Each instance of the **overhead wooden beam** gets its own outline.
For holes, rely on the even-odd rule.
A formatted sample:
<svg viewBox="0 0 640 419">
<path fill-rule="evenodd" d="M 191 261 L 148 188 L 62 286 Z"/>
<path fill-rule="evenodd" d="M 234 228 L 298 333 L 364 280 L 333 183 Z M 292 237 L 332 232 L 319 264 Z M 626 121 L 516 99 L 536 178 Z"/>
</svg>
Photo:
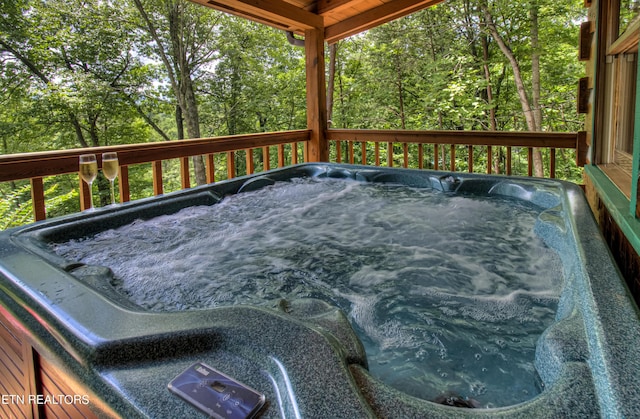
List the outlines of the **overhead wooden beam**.
<svg viewBox="0 0 640 419">
<path fill-rule="evenodd" d="M 329 44 L 334 43 L 349 36 L 356 34 L 415 12 L 442 2 L 444 0 L 394 0 L 341 22 L 330 26 L 325 29 L 325 39 Z"/>
<path fill-rule="evenodd" d="M 347 6 L 353 2 L 353 0 L 317 0 L 317 13 L 320 15 L 334 10 L 344 6 Z"/>
<path fill-rule="evenodd" d="M 196 3 L 251 20 L 281 29 L 290 30 L 298 32 L 310 29 L 322 28 L 324 24 L 323 18 L 315 14 L 297 7 L 291 4 L 281 0 L 190 0 Z"/>
</svg>

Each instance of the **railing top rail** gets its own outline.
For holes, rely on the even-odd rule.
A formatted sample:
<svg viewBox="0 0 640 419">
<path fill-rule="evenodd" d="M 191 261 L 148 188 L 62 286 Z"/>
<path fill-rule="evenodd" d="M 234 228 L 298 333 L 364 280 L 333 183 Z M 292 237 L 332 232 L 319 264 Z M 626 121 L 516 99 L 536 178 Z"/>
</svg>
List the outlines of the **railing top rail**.
<svg viewBox="0 0 640 419">
<path fill-rule="evenodd" d="M 120 164 L 125 165 L 144 163 L 160 160 L 254 148 L 300 141 L 308 141 L 310 136 L 310 130 L 295 130 L 290 131 L 250 134 L 174 141 L 73 149 L 4 155 L 0 155 L 0 182 L 70 173 L 78 171 L 78 155 L 92 153 L 98 155 L 107 151 L 117 151 Z"/>
<path fill-rule="evenodd" d="M 401 130 L 363 130 L 341 129 L 329 129 L 327 133 L 328 139 L 334 141 L 338 140 L 359 141 L 386 142 L 429 143 L 488 146 L 539 147 L 566 148 L 575 148 L 579 133 L 573 132 L 527 132 L 505 131 L 423 131 Z"/>
<path fill-rule="evenodd" d="M 48 176 L 74 172 L 78 170 L 78 155 L 86 153 L 94 153 L 98 155 L 106 151 L 117 151 L 121 165 L 128 165 L 191 156 L 240 150 L 301 141 L 308 141 L 310 137 L 310 130 L 294 130 L 288 131 L 239 135 L 175 141 L 74 149 L 5 155 L 0 155 L 0 182 Z M 427 143 L 460 145 L 530 147 L 570 148 L 576 149 L 585 148 L 581 146 L 580 133 L 488 131 L 430 131 L 329 129 L 326 134 L 329 141 L 337 140 L 383 142 Z"/>
</svg>

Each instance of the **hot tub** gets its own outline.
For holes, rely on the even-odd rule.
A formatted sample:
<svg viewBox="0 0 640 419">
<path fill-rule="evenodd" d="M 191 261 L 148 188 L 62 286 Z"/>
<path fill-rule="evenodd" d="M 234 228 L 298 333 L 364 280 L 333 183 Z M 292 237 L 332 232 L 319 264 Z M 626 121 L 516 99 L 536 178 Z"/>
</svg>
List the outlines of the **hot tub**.
<svg viewBox="0 0 640 419">
<path fill-rule="evenodd" d="M 195 362 L 203 362 L 265 394 L 267 402 L 259 414 L 264 417 L 582 417 L 631 417 L 639 415 L 640 362 L 636 353 L 640 337 L 637 312 L 601 238 L 581 190 L 573 184 L 557 181 L 329 164 L 303 164 L 181 192 L 38 223 L 4 232 L 0 237 L 0 295 L 4 316 L 22 332 L 42 358 L 79 383 L 91 397 L 91 407 L 98 414 L 116 414 L 125 417 L 187 417 L 198 413 L 193 407 L 166 390 L 171 380 Z M 452 394 L 444 384 L 441 397 L 422 396 L 383 375 L 402 366 L 384 369 L 385 362 L 372 354 L 362 333 L 362 310 L 349 310 L 354 301 L 342 298 L 351 293 L 332 283 L 325 287 L 322 276 L 326 269 L 307 255 L 299 261 L 316 266 L 313 279 L 338 296 L 323 296 L 307 289 L 280 297 L 269 291 L 266 304 L 226 296 L 228 303 L 207 288 L 180 289 L 183 279 L 175 281 L 182 269 L 163 269 L 167 277 L 156 283 L 168 288 L 154 295 L 152 282 L 142 282 L 139 296 L 125 287 L 105 262 L 93 264 L 55 251 L 61 243 L 73 243 L 77 251 L 85 238 L 115 239 L 108 233 L 133 223 L 176 215 L 179 223 L 185 209 L 220 206 L 228 196 L 245 196 L 244 205 L 263 205 L 247 192 L 263 191 L 283 182 L 295 183 L 300 179 L 345 181 L 350 185 L 340 187 L 338 195 L 355 185 L 396 185 L 420 193 L 425 191 L 459 200 L 506 201 L 538 211 L 530 240 L 541 240 L 557 262 L 535 267 L 536 254 L 523 262 L 532 265 L 520 291 L 505 291 L 511 311 L 530 310 L 518 323 L 537 316 L 550 318 L 534 339 L 531 371 L 535 372 L 539 391 L 509 405 L 483 404 L 475 409 L 448 406 L 452 399 L 464 399 L 476 407 L 474 390 L 467 381 Z M 369 287 L 409 278 L 418 282 L 432 270 L 424 260 L 441 270 L 432 250 L 418 258 L 423 270 L 409 270 L 405 277 L 395 275 L 406 267 L 393 265 L 381 275 L 364 268 L 348 273 L 351 282 Z M 427 294 L 443 301 L 434 315 L 421 313 L 425 322 L 444 320 L 455 310 L 480 318 L 475 307 L 460 308 L 438 283 Z M 427 356 L 411 362 L 425 368 L 415 380 L 423 379 L 431 365 L 443 376 L 468 367 L 457 359 L 449 371 Z M 356 266 L 362 241 L 355 240 L 350 250 L 331 253 L 322 259 L 349 257 Z M 426 331 L 409 338 L 416 349 L 426 337 L 432 347 L 442 343 L 437 332 Z M 511 276 L 501 270 L 512 261 L 504 259 L 488 263 L 491 278 Z M 451 225 L 445 215 L 428 229 L 466 229 L 458 220 Z M 488 358 L 495 350 L 472 349 L 469 365 Z M 390 322 L 368 328 L 378 337 L 381 329 L 414 327 Z M 392 253 L 398 239 L 390 239 L 389 249 L 377 243 L 374 256 Z M 328 232 L 341 229 L 340 218 L 334 214 L 326 223 Z M 252 273 L 251 262 L 243 257 L 240 266 L 225 269 Z M 175 288 L 198 304 L 168 298 Z M 475 286 L 478 294 L 464 297 L 477 302 L 485 301 L 484 288 Z M 528 293 L 543 304 L 533 308 L 520 295 Z M 536 274 L 554 279 L 535 288 Z M 277 248 L 270 231 L 259 240 Z M 134 264 L 155 265 L 152 254 Z M 357 217 L 362 211 L 343 211 L 346 217 Z M 402 249 L 417 249 L 424 245 L 411 242 Z M 427 235 L 418 225 L 412 228 L 417 236 Z M 411 287 L 412 303 L 422 298 Z M 390 222 L 375 219 L 382 229 Z M 556 296 L 548 295 L 546 288 L 555 288 Z M 419 207 L 406 207 L 407 216 Z M 364 298 L 375 298 L 376 289 Z M 146 277 L 159 276 L 144 270 Z M 464 258 L 464 248 L 455 258 Z M 389 194 L 385 188 L 375 194 Z M 188 236 L 189 243 L 200 238 Z M 258 293 L 253 287 L 248 296 Z M 492 366 L 481 365 L 484 372 Z"/>
</svg>

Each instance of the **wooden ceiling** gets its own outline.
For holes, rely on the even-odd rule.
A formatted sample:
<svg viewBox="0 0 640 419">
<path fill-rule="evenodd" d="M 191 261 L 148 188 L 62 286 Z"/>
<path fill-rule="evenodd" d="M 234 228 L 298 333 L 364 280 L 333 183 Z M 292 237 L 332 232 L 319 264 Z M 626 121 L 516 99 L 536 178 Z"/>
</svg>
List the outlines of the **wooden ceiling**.
<svg viewBox="0 0 640 419">
<path fill-rule="evenodd" d="M 196 3 L 284 30 L 304 35 L 305 30 L 316 29 L 323 29 L 325 42 L 334 43 L 339 40 L 439 3 L 444 0 L 191 0 Z"/>
</svg>

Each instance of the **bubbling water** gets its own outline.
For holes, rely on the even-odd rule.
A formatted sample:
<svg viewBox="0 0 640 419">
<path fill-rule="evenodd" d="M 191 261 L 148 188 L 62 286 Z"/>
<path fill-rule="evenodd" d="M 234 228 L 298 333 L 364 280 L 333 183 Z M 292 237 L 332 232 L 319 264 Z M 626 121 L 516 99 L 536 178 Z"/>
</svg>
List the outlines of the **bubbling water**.
<svg viewBox="0 0 640 419">
<path fill-rule="evenodd" d="M 539 393 L 533 361 L 537 337 L 553 321 L 563 280 L 559 257 L 532 230 L 541 209 L 511 199 L 459 196 L 403 186 L 332 179 L 295 179 L 251 192 L 229 196 L 216 205 L 186 208 L 178 213 L 141 221 L 83 239 L 52 245 L 59 255 L 88 264 L 109 266 L 114 273 L 114 286 L 136 304 L 154 311 L 190 310 L 238 304 L 267 305 L 278 299 L 318 298 L 344 309 L 365 347 L 371 374 L 389 385 L 415 397 L 432 400 L 447 392 L 467 397 L 486 407 L 507 406 L 527 400 Z"/>
</svg>

